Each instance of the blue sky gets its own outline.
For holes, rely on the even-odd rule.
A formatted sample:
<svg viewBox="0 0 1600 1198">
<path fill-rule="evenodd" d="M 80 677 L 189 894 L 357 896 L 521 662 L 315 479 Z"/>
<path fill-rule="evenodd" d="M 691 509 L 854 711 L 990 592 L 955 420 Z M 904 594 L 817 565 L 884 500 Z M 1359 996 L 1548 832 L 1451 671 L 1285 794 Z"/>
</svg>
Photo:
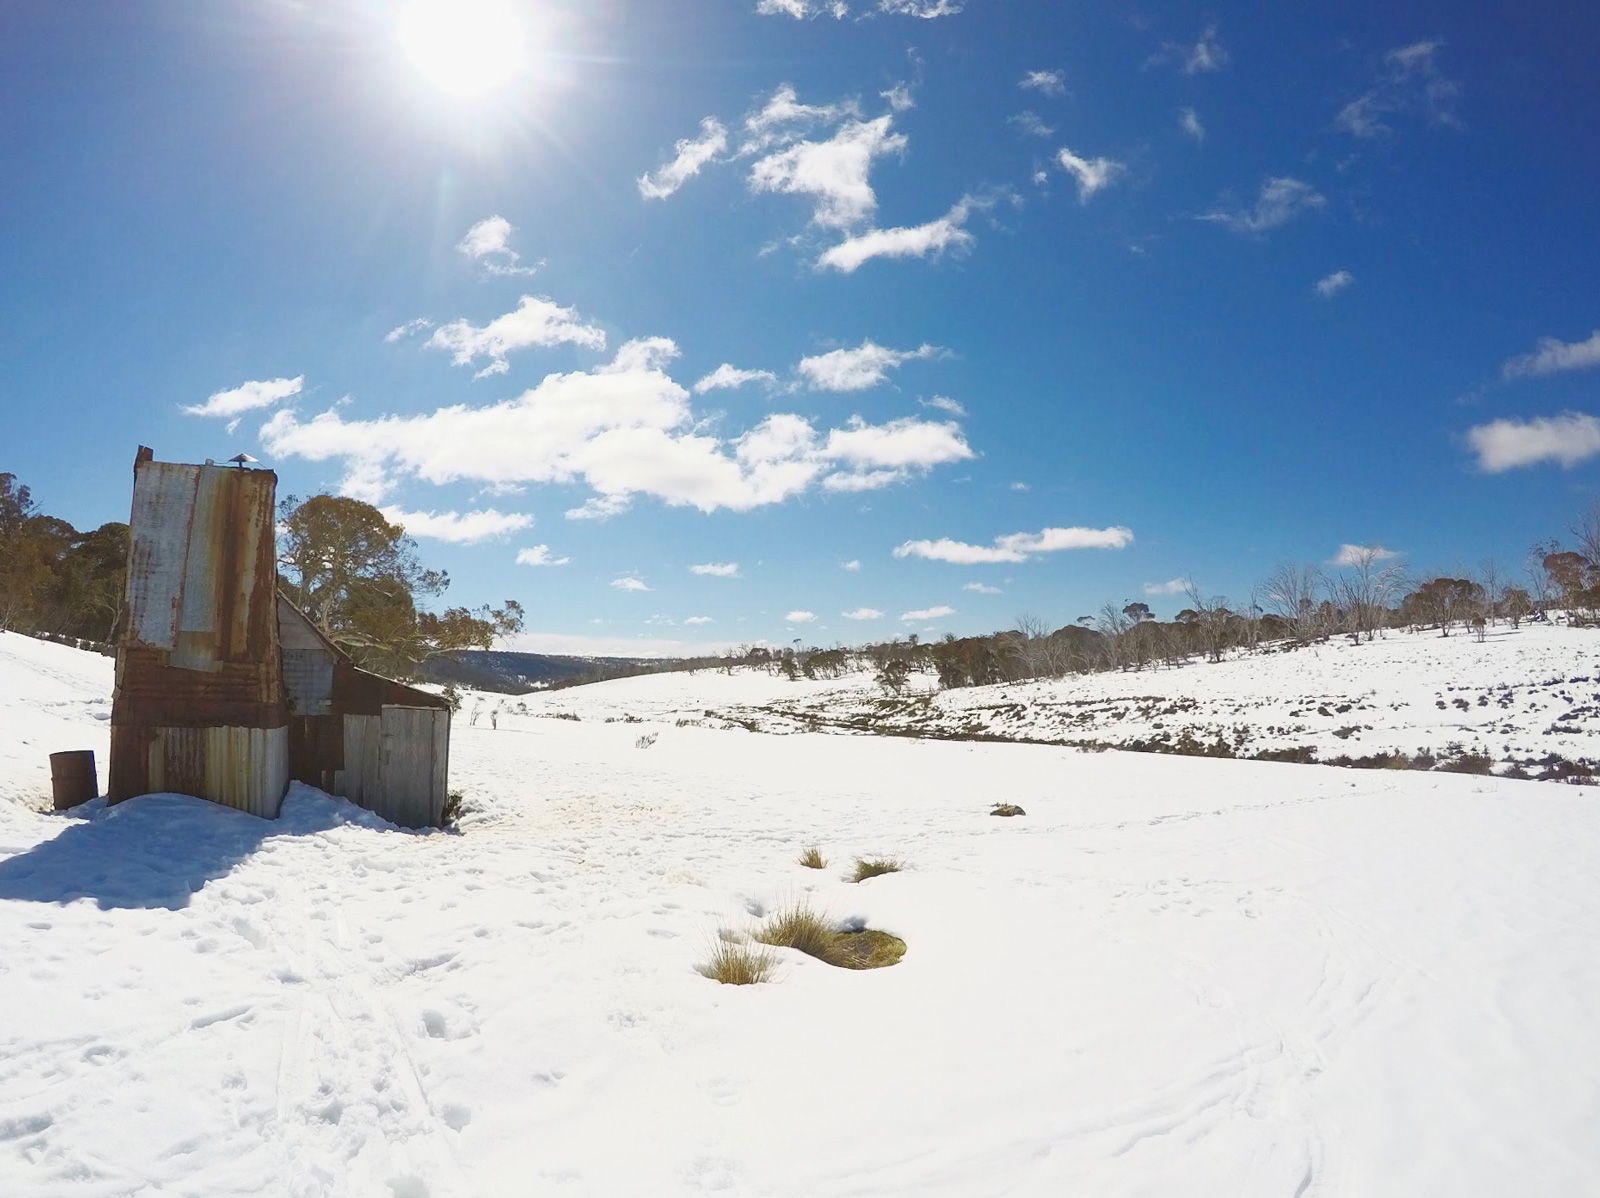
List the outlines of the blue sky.
<svg viewBox="0 0 1600 1198">
<path fill-rule="evenodd" d="M 1278 562 L 1329 563 L 1344 544 L 1383 546 L 1417 569 L 1461 569 L 1493 556 L 1509 567 L 1592 499 L 1599 455 L 1600 165 L 1599 17 L 1589 5 L 1424 4 L 1068 5 L 1017 0 L 850 0 L 843 17 L 813 0 L 610 2 L 39 3 L 8 4 L 0 46 L 0 466 L 30 482 L 42 507 L 85 527 L 125 517 L 134 447 L 177 461 L 250 452 L 279 472 L 281 492 L 347 491 L 397 513 L 464 603 L 521 599 L 533 649 L 621 651 L 994 631 L 1028 611 L 1060 625 L 1113 600 L 1179 608 L 1160 586 L 1192 576 L 1206 593 L 1241 597 Z"/>
</svg>

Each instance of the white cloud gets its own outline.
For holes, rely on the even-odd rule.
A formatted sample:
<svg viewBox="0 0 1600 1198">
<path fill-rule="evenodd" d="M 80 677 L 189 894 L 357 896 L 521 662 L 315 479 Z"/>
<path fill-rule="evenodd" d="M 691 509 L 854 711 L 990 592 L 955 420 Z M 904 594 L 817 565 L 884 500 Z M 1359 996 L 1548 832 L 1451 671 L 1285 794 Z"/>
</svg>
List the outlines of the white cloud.
<svg viewBox="0 0 1600 1198">
<path fill-rule="evenodd" d="M 1315 293 L 1324 298 L 1330 298 L 1354 284 L 1356 278 L 1349 271 L 1341 269 L 1329 274 L 1318 281 L 1314 287 Z"/>
<path fill-rule="evenodd" d="M 433 327 L 433 322 L 430 318 L 420 317 L 407 322 L 393 329 L 385 335 L 384 342 L 392 344 L 405 338 L 416 335 Z"/>
<path fill-rule="evenodd" d="M 1015 124 L 1025 133 L 1039 137 L 1049 137 L 1053 135 L 1055 129 L 1031 110 L 1025 110 L 1008 118 L 1008 122 Z"/>
<path fill-rule="evenodd" d="M 869 230 L 852 236 L 823 252 L 817 260 L 817 267 L 830 267 L 844 273 L 851 273 L 864 263 L 874 258 L 939 257 L 946 251 L 970 248 L 975 239 L 964 227 L 975 201 L 965 196 L 943 216 L 922 225 Z"/>
<path fill-rule="evenodd" d="M 777 15 L 788 16 L 798 20 L 825 14 L 841 19 L 848 14 L 848 5 L 841 0 L 758 0 L 756 12 L 761 15 Z"/>
<path fill-rule="evenodd" d="M 583 481 L 596 493 L 568 518 L 606 518 L 626 509 L 633 495 L 650 495 L 672 506 L 742 510 L 780 503 L 815 486 L 843 489 L 888 485 L 943 464 L 973 457 L 958 425 L 906 418 L 872 426 L 855 417 L 842 428 L 819 429 L 797 414 L 772 414 L 732 439 L 710 436 L 690 408 L 688 392 L 665 373 L 678 348 L 665 338 L 626 342 L 611 362 L 592 370 L 550 375 L 518 397 L 483 406 L 453 405 L 426 414 L 351 420 L 333 409 L 304 422 L 291 410 L 278 411 L 261 429 L 262 443 L 274 454 L 317 461 L 342 460 L 345 466 L 344 490 L 377 503 L 403 475 L 438 484 L 466 481 L 489 486 Z"/>
<path fill-rule="evenodd" d="M 900 617 L 901 621 L 912 622 L 921 622 L 941 619 L 955 614 L 955 609 L 948 606 L 940 605 L 923 609 L 918 609 L 905 612 Z"/>
<path fill-rule="evenodd" d="M 1523 421 L 1503 419 L 1471 428 L 1466 439 L 1477 454 L 1479 467 L 1490 474 L 1547 462 L 1555 462 L 1568 469 L 1600 453 L 1600 420 L 1591 415 L 1569 412 L 1555 417 L 1541 417 Z"/>
<path fill-rule="evenodd" d="M 684 620 L 684 625 L 694 626 L 698 626 L 711 624 L 715 622 L 714 618 L 708 616 L 698 615 L 689 617 Z"/>
<path fill-rule="evenodd" d="M 840 614 L 845 618 L 857 621 L 882 619 L 884 613 L 881 610 L 869 607 L 860 607 Z"/>
<path fill-rule="evenodd" d="M 487 358 L 490 363 L 476 374 L 476 378 L 505 373 L 509 367 L 508 354 L 532 346 L 548 347 L 566 342 L 594 349 L 604 349 L 606 339 L 602 329 L 581 322 L 574 308 L 562 308 L 547 298 L 523 295 L 516 310 L 496 318 L 483 327 L 475 326 L 462 318 L 437 328 L 426 344 L 427 348 L 450 350 L 454 365 L 468 366 L 480 358 Z"/>
<path fill-rule="evenodd" d="M 1084 203 L 1097 192 L 1110 185 L 1124 170 L 1123 164 L 1103 157 L 1086 159 L 1075 154 L 1064 146 L 1057 153 L 1057 163 L 1076 179 L 1080 203 Z"/>
<path fill-rule="evenodd" d="M 979 582 L 971 582 L 963 585 L 962 589 L 970 592 L 987 595 L 994 595 L 1002 593 L 1001 589 Z"/>
<path fill-rule="evenodd" d="M 1381 546 L 1364 546 L 1344 542 L 1328 564 L 1335 567 L 1350 567 L 1360 565 L 1366 562 L 1381 562 L 1395 559 L 1401 556 L 1399 552 L 1389 550 Z"/>
<path fill-rule="evenodd" d="M 1083 548 L 1122 549 L 1135 539 L 1128 528 L 1117 526 L 1103 529 L 1077 527 L 1044 529 L 1037 533 L 1019 533 L 998 537 L 992 546 L 979 546 L 948 539 L 907 541 L 896 547 L 892 553 L 897 559 L 912 556 L 958 564 L 1016 563 L 1026 561 L 1036 554 Z"/>
<path fill-rule="evenodd" d="M 469 544 L 496 538 L 530 527 L 534 522 L 533 517 L 525 514 L 502 513 L 494 509 L 465 512 L 408 512 L 396 506 L 385 506 L 381 510 L 385 519 L 404 528 L 408 534 L 452 543 Z"/>
<path fill-rule="evenodd" d="M 1587 340 L 1567 343 L 1551 337 L 1540 338 L 1536 351 L 1509 360 L 1502 366 L 1502 376 L 1507 379 L 1529 376 L 1541 376 L 1565 371 L 1583 369 L 1600 366 L 1600 329 L 1596 329 Z"/>
<path fill-rule="evenodd" d="M 739 568 L 738 563 L 708 563 L 692 565 L 689 568 L 691 573 L 702 576 L 723 577 L 739 577 Z"/>
<path fill-rule="evenodd" d="M 212 393 L 203 404 L 182 407 L 182 411 L 189 415 L 232 418 L 247 412 L 271 406 L 301 393 L 304 380 L 302 376 L 245 382 L 237 387 Z"/>
<path fill-rule="evenodd" d="M 1187 578 L 1180 577 L 1159 583 L 1147 583 L 1142 586 L 1143 593 L 1147 596 L 1177 595 L 1185 593 L 1191 584 Z"/>
<path fill-rule="evenodd" d="M 534 567 L 555 567 L 570 564 L 571 557 L 552 558 L 548 544 L 540 544 L 519 550 L 515 558 L 516 564 Z"/>
<path fill-rule="evenodd" d="M 787 623 L 792 624 L 800 624 L 813 622 L 816 618 L 815 614 L 809 611 L 803 610 L 794 610 L 787 613 L 784 618 Z"/>
<path fill-rule="evenodd" d="M 1326 199 L 1307 183 L 1288 177 L 1275 177 L 1264 181 L 1256 204 L 1249 209 L 1217 210 L 1202 215 L 1200 219 L 1223 224 L 1237 232 L 1258 233 L 1282 226 L 1301 213 L 1324 208 Z"/>
<path fill-rule="evenodd" d="M 962 9 L 962 5 L 954 0 L 879 0 L 879 12 L 929 19 L 958 14 Z"/>
<path fill-rule="evenodd" d="M 844 121 L 826 142 L 801 141 L 757 160 L 750 169 L 749 185 L 753 191 L 802 195 L 814 201 L 813 222 L 822 228 L 849 229 L 870 218 L 876 207 L 876 196 L 867 179 L 874 159 L 905 149 L 906 136 L 890 132 L 893 117 L 886 115 L 867 121 L 853 119 Z"/>
<path fill-rule="evenodd" d="M 482 265 L 488 273 L 496 275 L 532 275 L 537 268 L 519 266 L 520 255 L 510 248 L 509 240 L 514 228 L 505 218 L 495 215 L 478 222 L 471 227 L 456 247 L 458 251 Z"/>
<path fill-rule="evenodd" d="M 1023 75 L 1017 86 L 1025 90 L 1035 90 L 1046 96 L 1060 96 L 1066 92 L 1062 71 L 1030 70 Z"/>
<path fill-rule="evenodd" d="M 923 406 L 940 410 L 958 418 L 965 418 L 967 413 L 963 406 L 957 401 L 949 397 L 936 395 L 926 401 L 919 401 Z"/>
<path fill-rule="evenodd" d="M 1010 484 L 1010 490 L 1018 492 L 1026 492 L 1031 489 L 1028 483 L 1021 481 L 1015 481 Z"/>
<path fill-rule="evenodd" d="M 670 196 L 718 155 L 724 153 L 728 146 L 727 130 L 720 122 L 710 116 L 702 119 L 699 137 L 681 139 L 675 143 L 673 160 L 655 171 L 644 174 L 636 182 L 642 197 L 649 199 L 661 199 Z"/>
<path fill-rule="evenodd" d="M 647 592 L 653 589 L 636 577 L 629 576 L 615 579 L 609 585 L 615 589 L 628 592 Z"/>
<path fill-rule="evenodd" d="M 866 339 L 855 349 L 839 349 L 802 359 L 796 368 L 813 389 L 840 392 L 864 390 L 885 382 L 888 371 L 908 361 L 933 358 L 945 351 L 926 343 L 912 351 L 899 351 L 886 348 Z"/>
<path fill-rule="evenodd" d="M 784 83 L 777 88 L 762 108 L 746 116 L 744 123 L 748 138 L 739 148 L 739 155 L 752 155 L 777 144 L 789 144 L 814 125 L 836 121 L 848 116 L 859 116 L 859 110 L 853 100 L 834 105 L 809 105 L 800 103 L 793 85 Z"/>
<path fill-rule="evenodd" d="M 1170 41 L 1164 43 L 1160 49 L 1147 60 L 1146 66 L 1176 63 L 1184 74 L 1194 74 L 1221 70 L 1229 64 L 1231 56 L 1219 39 L 1215 25 L 1208 25 L 1201 33 L 1195 43 L 1188 45 Z"/>
<path fill-rule="evenodd" d="M 762 382 L 772 386 L 777 383 L 777 377 L 773 372 L 766 370 L 748 370 L 737 368 L 728 363 L 724 363 L 692 385 L 695 394 L 701 394 L 714 389 L 729 389 L 738 388 L 752 382 Z"/>
<path fill-rule="evenodd" d="M 564 514 L 565 518 L 573 520 L 589 520 L 604 521 L 627 511 L 632 504 L 628 495 L 591 496 L 579 507 L 566 510 Z"/>
<path fill-rule="evenodd" d="M 879 93 L 894 112 L 902 112 L 907 111 L 915 107 L 915 99 L 910 86 L 904 83 L 898 83 L 892 87 Z"/>
<path fill-rule="evenodd" d="M 1460 90 L 1457 84 L 1443 76 L 1438 64 L 1438 55 L 1444 44 L 1442 39 L 1429 39 L 1388 51 L 1384 56 L 1377 80 L 1370 89 L 1345 105 L 1335 117 L 1334 125 L 1344 132 L 1361 139 L 1371 139 L 1393 133 L 1388 120 L 1396 116 L 1419 114 L 1431 124 L 1454 126 L 1460 124 L 1454 109 Z"/>
<path fill-rule="evenodd" d="M 853 559 L 841 563 L 841 568 L 847 571 L 855 572 L 861 570 L 861 562 L 857 559 Z"/>
<path fill-rule="evenodd" d="M 1195 109 L 1191 107 L 1187 107 L 1181 110 L 1179 117 L 1179 125 L 1182 131 L 1197 143 L 1204 142 L 1206 131 Z"/>
</svg>

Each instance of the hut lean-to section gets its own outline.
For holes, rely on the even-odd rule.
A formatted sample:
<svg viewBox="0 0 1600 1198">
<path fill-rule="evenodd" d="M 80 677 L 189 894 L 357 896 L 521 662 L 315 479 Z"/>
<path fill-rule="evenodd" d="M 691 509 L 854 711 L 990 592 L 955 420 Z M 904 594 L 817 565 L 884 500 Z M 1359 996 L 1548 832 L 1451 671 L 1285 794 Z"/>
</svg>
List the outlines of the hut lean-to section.
<svg viewBox="0 0 1600 1198">
<path fill-rule="evenodd" d="M 311 623 L 277 587 L 274 517 L 276 475 L 269 471 L 157 462 L 143 446 L 136 457 L 125 622 L 118 639 L 108 796 L 111 803 L 160 790 L 190 794 L 268 818 L 275 817 L 291 778 L 339 794 L 405 826 L 435 826 L 441 822 L 447 790 L 449 708 L 444 699 L 361 670 Z"/>
</svg>

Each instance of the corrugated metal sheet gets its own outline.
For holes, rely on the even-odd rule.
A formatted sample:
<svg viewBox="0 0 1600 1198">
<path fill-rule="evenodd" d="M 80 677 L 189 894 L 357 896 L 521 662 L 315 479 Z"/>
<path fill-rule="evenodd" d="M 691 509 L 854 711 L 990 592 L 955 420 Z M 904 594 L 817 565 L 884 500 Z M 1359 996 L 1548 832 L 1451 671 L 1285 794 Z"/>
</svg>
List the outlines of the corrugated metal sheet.
<svg viewBox="0 0 1600 1198">
<path fill-rule="evenodd" d="M 260 814 L 275 814 L 288 782 L 288 731 L 278 634 L 274 525 L 275 477 L 271 472 L 158 462 L 143 448 L 135 461 L 125 633 L 119 645 L 108 794 L 115 801 L 154 791 L 177 790 Z"/>
</svg>

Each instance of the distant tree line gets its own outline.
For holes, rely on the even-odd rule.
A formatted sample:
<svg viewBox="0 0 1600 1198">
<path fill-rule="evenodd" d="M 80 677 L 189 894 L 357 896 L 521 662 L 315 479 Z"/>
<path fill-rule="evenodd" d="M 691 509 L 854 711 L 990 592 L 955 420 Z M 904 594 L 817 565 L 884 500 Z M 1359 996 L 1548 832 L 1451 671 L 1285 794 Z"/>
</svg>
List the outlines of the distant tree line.
<svg viewBox="0 0 1600 1198">
<path fill-rule="evenodd" d="M 79 531 L 66 521 L 37 511 L 29 489 L 10 473 L 0 473 L 0 629 L 42 636 L 102 643 L 110 640 L 123 608 L 129 528 L 125 523 L 106 523 L 91 531 Z"/>
</svg>

